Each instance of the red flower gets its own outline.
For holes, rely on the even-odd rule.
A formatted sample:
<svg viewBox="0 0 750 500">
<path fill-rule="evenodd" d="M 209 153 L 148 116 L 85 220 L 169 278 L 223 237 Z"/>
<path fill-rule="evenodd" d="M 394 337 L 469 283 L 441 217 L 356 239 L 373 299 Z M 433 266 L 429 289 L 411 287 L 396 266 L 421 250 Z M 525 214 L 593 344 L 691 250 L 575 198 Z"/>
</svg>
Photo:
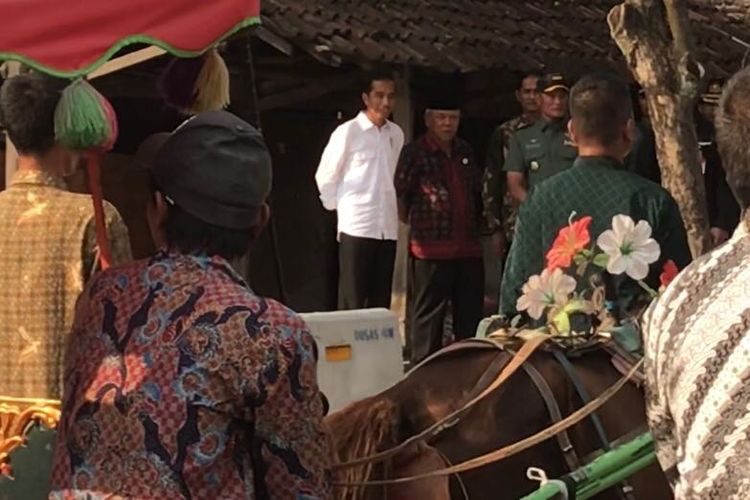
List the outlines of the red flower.
<svg viewBox="0 0 750 500">
<path fill-rule="evenodd" d="M 662 286 L 665 287 L 674 280 L 677 275 L 678 275 L 679 271 L 675 263 L 670 259 L 665 262 L 663 266 L 662 272 L 660 276 L 660 281 Z"/>
<path fill-rule="evenodd" d="M 566 268 L 570 266 L 575 255 L 585 248 L 591 241 L 589 230 L 592 218 L 587 216 L 561 229 L 546 257 L 547 261 L 547 269 L 552 271 L 558 268 Z"/>
</svg>

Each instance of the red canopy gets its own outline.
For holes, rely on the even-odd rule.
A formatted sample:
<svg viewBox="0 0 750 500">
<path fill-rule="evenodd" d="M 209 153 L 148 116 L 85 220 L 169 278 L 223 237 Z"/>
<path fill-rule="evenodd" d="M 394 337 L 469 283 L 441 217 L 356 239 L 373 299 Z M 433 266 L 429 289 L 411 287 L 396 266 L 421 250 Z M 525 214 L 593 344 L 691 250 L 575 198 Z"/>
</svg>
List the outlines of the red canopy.
<svg viewBox="0 0 750 500">
<path fill-rule="evenodd" d="M 16 60 L 43 72 L 60 77 L 79 77 L 90 73 L 127 45 L 139 43 L 157 46 L 176 56 L 187 57 L 199 55 L 222 39 L 242 28 L 259 22 L 260 0 L 0 0 L 0 60 Z M 98 181 L 98 162 L 95 156 L 89 155 L 89 179 L 94 201 L 98 241 L 101 252 L 102 267 L 106 269 L 110 260 L 103 213 L 101 187 Z"/>
<path fill-rule="evenodd" d="M 0 0 L 0 60 L 9 59 L 17 60 L 50 74 L 63 77 L 81 76 L 89 73 L 105 62 L 124 46 L 134 43 L 144 43 L 158 46 L 177 56 L 188 57 L 197 55 L 218 41 L 241 28 L 259 22 L 260 0 Z"/>
</svg>

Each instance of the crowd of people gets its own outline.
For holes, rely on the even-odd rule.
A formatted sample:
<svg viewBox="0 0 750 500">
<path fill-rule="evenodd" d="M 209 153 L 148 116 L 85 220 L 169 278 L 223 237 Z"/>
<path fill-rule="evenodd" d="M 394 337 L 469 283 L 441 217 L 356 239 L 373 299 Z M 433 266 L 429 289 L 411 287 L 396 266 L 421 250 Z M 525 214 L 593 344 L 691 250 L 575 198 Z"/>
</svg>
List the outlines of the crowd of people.
<svg viewBox="0 0 750 500">
<path fill-rule="evenodd" d="M 13 398 L 63 400 L 55 447 L 50 498 L 98 496 L 180 498 L 330 498 L 332 445 L 322 423 L 326 402 L 317 385 L 315 340 L 299 316 L 281 303 L 256 295 L 229 262 L 248 252 L 269 219 L 272 161 L 260 132 L 228 111 L 200 113 L 171 132 L 152 137 L 140 148 L 134 163 L 148 170 L 153 186 L 146 212 L 157 254 L 132 263 L 126 227 L 114 206 L 104 204 L 114 267 L 99 270 L 91 197 L 66 191 L 64 180 L 79 168 L 79 156 L 56 142 L 53 123 L 61 87 L 55 80 L 29 72 L 6 80 L 0 91 L 0 119 L 19 154 L 18 173 L 0 197 L 0 318 L 4 333 L 0 348 L 0 395 Z M 333 131 L 315 176 L 324 208 L 337 211 L 340 264 L 339 308 L 389 307 L 399 221 L 408 225 L 408 330 L 413 364 L 442 348 L 446 315 L 451 311 L 454 338 L 472 337 L 482 316 L 484 288 L 483 237 L 487 238 L 498 255 L 509 254 L 502 273 L 500 311 L 511 317 L 523 282 L 544 268 L 544 252 L 573 212 L 591 216 L 594 239 L 617 213 L 648 221 L 666 259 L 686 269 L 650 311 L 645 321 L 649 415 L 661 462 L 677 490 L 685 496 L 711 491 L 710 498 L 750 497 L 748 473 L 747 429 L 748 315 L 743 266 L 750 253 L 750 237 L 744 226 L 731 235 L 750 199 L 750 154 L 745 144 L 750 122 L 750 69 L 736 75 L 723 92 L 713 84 L 703 96 L 698 119 L 713 238 L 719 249 L 691 264 L 684 226 L 675 200 L 658 183 L 658 163 L 647 111 L 636 118 L 631 89 L 620 77 L 608 74 L 585 75 L 572 87 L 562 74 L 523 75 L 516 93 L 523 114 L 496 127 L 484 162 L 478 158 L 469 143 L 458 136 L 462 110 L 455 94 L 432 98 L 423 113 L 427 132 L 405 145 L 403 130 L 389 119 L 399 90 L 388 74 L 372 75 L 362 92 L 363 111 Z M 614 285 L 624 315 L 639 289 L 626 277 Z M 740 206 L 726 197 L 731 190 Z"/>
<path fill-rule="evenodd" d="M 400 220 L 409 226 L 407 333 L 412 346 L 411 361 L 417 363 L 442 347 L 445 314 L 452 310 L 455 338 L 473 337 L 480 318 L 483 291 L 481 237 L 486 234 L 499 255 L 509 249 L 502 275 L 500 313 L 514 317 L 522 284 L 545 268 L 544 254 L 574 212 L 592 217 L 591 239 L 599 237 L 616 214 L 647 221 L 662 252 L 644 281 L 657 288 L 662 265 L 670 260 L 686 271 L 666 295 L 652 306 L 644 323 L 648 377 L 647 383 L 649 419 L 656 440 L 658 457 L 679 497 L 744 498 L 750 496 L 750 461 L 746 437 L 749 392 L 744 388 L 748 367 L 748 320 L 743 265 L 748 257 L 748 234 L 743 222 L 731 238 L 747 205 L 750 156 L 745 144 L 750 124 L 750 68 L 735 76 L 721 100 L 723 81 L 711 80 L 695 112 L 712 241 L 718 250 L 692 264 L 682 216 L 673 197 L 661 186 L 655 140 L 643 91 L 610 74 L 584 76 L 571 88 L 562 74 L 524 75 L 515 93 L 523 113 L 498 127 L 491 136 L 484 166 L 478 162 L 469 144 L 457 136 L 461 115 L 456 99 L 435 99 L 425 109 L 427 132 L 394 155 L 395 141 L 387 148 L 368 148 L 362 141 L 337 150 L 337 182 L 319 183 L 325 207 L 338 210 L 339 220 L 351 220 L 386 202 L 392 207 L 377 213 L 390 215 L 395 200 Z M 391 78 L 373 79 L 362 95 L 366 110 L 334 132 L 320 169 L 328 165 L 339 136 L 362 133 L 389 137 L 397 127 L 371 105 L 377 92 L 391 110 L 396 92 Z M 642 290 L 631 278 L 614 278 L 615 318 L 632 314 Z M 383 231 L 348 235 L 339 223 L 342 249 L 350 236 L 379 240 L 392 238 Z M 395 189 L 372 181 L 376 168 L 386 169 L 385 178 L 393 176 Z M 357 269 L 346 260 L 358 257 L 343 253 L 341 269 Z M 325 203 L 328 192 L 349 203 Z M 360 308 L 375 305 L 370 301 L 356 302 L 343 300 Z M 349 293 L 344 283 L 353 277 L 344 275 L 340 292 Z M 360 267 L 374 273 L 373 266 L 364 264 Z M 385 82 L 388 93 L 378 91 Z"/>
<path fill-rule="evenodd" d="M 544 252 L 573 211 L 596 216 L 595 233 L 601 232 L 615 213 L 626 213 L 650 221 L 666 250 L 666 256 L 683 268 L 690 260 L 683 223 L 673 198 L 661 188 L 655 140 L 642 90 L 620 84 L 618 99 L 625 99 L 620 107 L 607 94 L 617 82 L 595 83 L 572 103 L 571 86 L 563 74 L 526 74 L 521 78 L 515 94 L 523 113 L 496 127 L 490 138 L 484 161 L 478 159 L 470 144 L 458 137 L 461 113 L 457 94 L 446 92 L 430 99 L 423 113 L 427 132 L 402 148 L 403 132 L 389 118 L 398 92 L 390 75 L 373 74 L 362 94 L 364 110 L 335 130 L 323 154 L 316 176 L 324 208 L 337 211 L 340 260 L 339 309 L 389 306 L 398 227 L 396 217 L 409 226 L 406 323 L 410 361 L 415 364 L 444 346 L 446 315 L 451 313 L 452 335 L 456 340 L 473 336 L 483 315 L 485 274 L 482 245 L 486 239 L 503 265 L 495 280 L 501 281 L 500 312 L 509 317 L 516 315 L 516 302 L 525 281 L 543 267 Z M 714 141 L 712 114 L 721 91 L 721 81 L 711 81 L 696 112 L 713 243 L 724 243 L 739 222 L 739 208 L 730 193 Z M 588 118 L 597 112 L 610 112 L 608 118 L 583 130 L 568 126 L 574 108 Z M 586 144 L 593 132 L 598 141 L 591 149 Z M 523 222 L 515 227 L 519 209 L 524 213 Z M 615 116 L 624 116 L 615 130 Z M 652 273 L 648 280 L 653 284 L 659 275 Z"/>
</svg>

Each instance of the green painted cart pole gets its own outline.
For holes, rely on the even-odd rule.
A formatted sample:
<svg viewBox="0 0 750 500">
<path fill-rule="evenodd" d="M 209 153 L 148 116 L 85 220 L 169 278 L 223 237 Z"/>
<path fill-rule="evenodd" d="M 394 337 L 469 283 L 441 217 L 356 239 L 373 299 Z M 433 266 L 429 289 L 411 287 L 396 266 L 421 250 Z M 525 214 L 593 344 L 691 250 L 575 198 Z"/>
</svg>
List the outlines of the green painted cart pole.
<svg viewBox="0 0 750 500">
<path fill-rule="evenodd" d="M 645 433 L 626 443 L 602 455 L 587 465 L 567 475 L 566 478 L 576 485 L 576 499 L 587 499 L 613 486 L 655 462 L 654 443 L 650 433 Z M 546 484 L 522 499 L 523 500 L 547 500 L 555 498 L 561 493 L 559 482 L 552 482 Z"/>
</svg>

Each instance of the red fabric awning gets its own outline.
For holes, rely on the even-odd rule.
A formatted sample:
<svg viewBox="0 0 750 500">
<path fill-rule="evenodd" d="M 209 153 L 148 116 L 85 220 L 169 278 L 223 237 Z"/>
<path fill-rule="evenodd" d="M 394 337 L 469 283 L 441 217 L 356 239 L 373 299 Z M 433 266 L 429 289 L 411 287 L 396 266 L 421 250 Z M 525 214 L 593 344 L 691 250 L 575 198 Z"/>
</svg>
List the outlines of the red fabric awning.
<svg viewBox="0 0 750 500">
<path fill-rule="evenodd" d="M 17 60 L 50 74 L 63 77 L 81 76 L 91 72 L 128 44 L 143 43 L 158 46 L 177 56 L 188 57 L 197 55 L 223 38 L 241 28 L 258 22 L 261 0 L 0 0 L 0 60 Z"/>
</svg>

